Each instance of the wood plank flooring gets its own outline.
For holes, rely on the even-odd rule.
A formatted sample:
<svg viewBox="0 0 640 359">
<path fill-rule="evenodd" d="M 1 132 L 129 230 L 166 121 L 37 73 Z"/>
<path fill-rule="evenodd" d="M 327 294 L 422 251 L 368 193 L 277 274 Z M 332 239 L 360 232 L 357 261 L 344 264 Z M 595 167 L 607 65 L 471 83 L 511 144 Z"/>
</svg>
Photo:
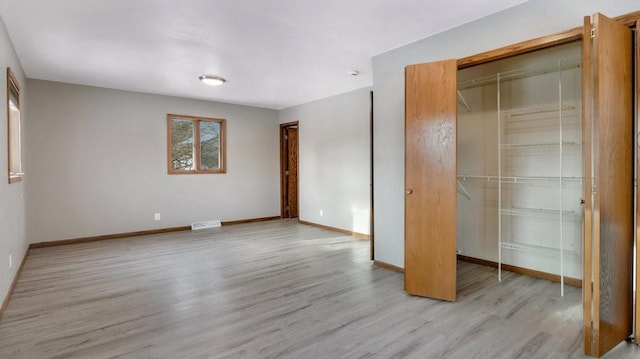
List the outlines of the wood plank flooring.
<svg viewBox="0 0 640 359">
<path fill-rule="evenodd" d="M 580 289 L 567 286 L 565 297 L 560 297 L 557 284 L 507 272 L 502 283 L 497 283 L 495 269 L 458 262 L 458 302 L 451 303 L 409 296 L 403 292 L 403 275 L 371 266 L 369 259 L 369 243 L 338 233 L 298 224 L 290 219 L 225 227 L 218 230 L 173 233 L 31 250 L 4 317 L 0 321 L 0 358 L 408 358 L 582 358 Z M 623 344 L 606 358 L 639 358 L 640 350 L 636 345 Z"/>
</svg>

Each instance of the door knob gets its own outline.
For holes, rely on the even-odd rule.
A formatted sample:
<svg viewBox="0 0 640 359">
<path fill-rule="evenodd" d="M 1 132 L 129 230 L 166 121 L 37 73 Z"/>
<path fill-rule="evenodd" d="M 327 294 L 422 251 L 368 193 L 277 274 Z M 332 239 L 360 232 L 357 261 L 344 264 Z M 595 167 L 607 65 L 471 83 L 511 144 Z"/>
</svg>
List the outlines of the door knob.
<svg viewBox="0 0 640 359">
<path fill-rule="evenodd" d="M 413 193 L 413 190 L 411 189 L 406 189 L 406 194 L 409 195 Z"/>
</svg>

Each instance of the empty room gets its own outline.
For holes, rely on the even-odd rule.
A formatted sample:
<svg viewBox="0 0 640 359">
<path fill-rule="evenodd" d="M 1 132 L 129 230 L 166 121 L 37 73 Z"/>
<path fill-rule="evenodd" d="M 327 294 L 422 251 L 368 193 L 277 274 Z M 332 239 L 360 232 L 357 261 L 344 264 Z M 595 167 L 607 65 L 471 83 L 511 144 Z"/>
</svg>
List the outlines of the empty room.
<svg viewBox="0 0 640 359">
<path fill-rule="evenodd" d="M 640 4 L 635 0 L 449 0 L 299 1 L 139 0 L 0 0 L 0 99 L 0 272 L 0 358 L 640 358 L 639 211 Z"/>
</svg>

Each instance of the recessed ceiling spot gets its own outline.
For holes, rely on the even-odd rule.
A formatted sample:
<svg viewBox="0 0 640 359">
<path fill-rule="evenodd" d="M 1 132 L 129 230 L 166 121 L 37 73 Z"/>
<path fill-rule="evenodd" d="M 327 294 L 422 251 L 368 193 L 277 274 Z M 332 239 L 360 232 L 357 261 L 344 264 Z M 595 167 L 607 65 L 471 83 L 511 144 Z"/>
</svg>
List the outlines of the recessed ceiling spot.
<svg viewBox="0 0 640 359">
<path fill-rule="evenodd" d="M 208 85 L 213 86 L 219 86 L 225 83 L 226 81 L 227 80 L 221 77 L 204 75 L 199 77 L 199 80 Z"/>
<path fill-rule="evenodd" d="M 359 75 L 359 71 L 357 70 L 352 70 L 347 73 L 352 76 L 357 76 Z"/>
</svg>

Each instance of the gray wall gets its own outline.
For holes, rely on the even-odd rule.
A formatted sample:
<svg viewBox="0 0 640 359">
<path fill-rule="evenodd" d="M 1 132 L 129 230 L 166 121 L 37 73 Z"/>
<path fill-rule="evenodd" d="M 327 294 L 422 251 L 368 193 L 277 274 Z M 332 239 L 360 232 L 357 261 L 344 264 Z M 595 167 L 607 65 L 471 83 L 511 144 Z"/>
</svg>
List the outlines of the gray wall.
<svg viewBox="0 0 640 359">
<path fill-rule="evenodd" d="M 370 156 L 369 125 L 370 109 L 370 87 L 358 90 L 286 109 L 280 111 L 280 123 L 299 121 L 299 216 L 301 220 L 365 234 L 370 233 Z M 320 209 L 324 213 L 320 217 Z"/>
<path fill-rule="evenodd" d="M 278 122 L 300 121 L 300 219 L 368 234 L 369 181 L 368 88 L 279 111 L 33 80 L 27 82 L 3 25 L 0 31 L 0 65 L 12 67 L 22 86 L 24 182 L 8 186 L 6 170 L 0 182 L 0 296 L 4 297 L 29 242 L 37 242 L 185 225 L 198 220 L 215 219 L 230 220 L 279 215 L 279 179 Z M 462 57 L 582 25 L 582 16 L 599 11 L 611 17 L 640 9 L 637 0 L 606 1 L 588 0 L 532 0 L 519 6 L 377 56 L 372 59 L 375 97 L 374 151 L 376 200 L 376 259 L 402 267 L 404 247 L 404 67 L 409 64 Z M 224 175 L 166 175 L 166 113 L 227 118 L 228 141 L 227 146 L 228 173 Z M 0 146 L 0 168 L 7 168 L 6 146 Z M 6 144 L 6 121 L 0 121 L 0 144 Z M 162 221 L 152 220 L 155 212 L 162 213 Z M 6 86 L 0 86 L 0 97 L 6 98 Z M 13 255 L 13 268 L 8 267 L 8 256 Z M 6 104 L 3 100 L 0 113 L 6 113 Z"/>
<path fill-rule="evenodd" d="M 279 215 L 279 190 L 278 111 L 265 109 L 137 93 L 29 79 L 30 96 L 29 127 L 25 134 L 29 146 L 26 160 L 29 178 L 27 189 L 27 207 L 28 237 L 31 242 L 39 242 L 187 225 L 195 221 L 214 219 L 235 220 Z M 223 118 L 227 120 L 227 174 L 167 175 L 167 150 L 166 113 Z M 154 221 L 155 212 L 161 213 L 161 221 Z"/>
<path fill-rule="evenodd" d="M 6 78 L 6 68 L 10 66 L 21 87 L 20 101 L 22 129 L 26 129 L 28 120 L 27 109 L 28 98 L 26 80 L 22 68 L 16 55 L 3 23 L 0 18 L 0 79 L 0 174 L 0 225 L 0 305 L 5 298 L 19 265 L 27 250 L 28 242 L 25 233 L 25 201 L 24 196 L 26 183 L 29 181 L 30 175 L 26 175 L 21 183 L 8 184 L 7 109 Z M 23 171 L 29 173 L 29 167 L 23 166 Z M 9 256 L 12 256 L 12 267 L 9 266 Z"/>
<path fill-rule="evenodd" d="M 640 3 L 636 0 L 605 1 L 601 0 L 532 0 L 521 5 L 377 56 L 373 58 L 373 76 L 375 97 L 374 106 L 374 125 L 375 243 L 376 259 L 400 267 L 404 267 L 404 66 L 411 64 L 464 57 L 518 42 L 562 31 L 582 25 L 584 16 L 599 12 L 609 16 L 615 16 L 640 10 Z"/>
</svg>

